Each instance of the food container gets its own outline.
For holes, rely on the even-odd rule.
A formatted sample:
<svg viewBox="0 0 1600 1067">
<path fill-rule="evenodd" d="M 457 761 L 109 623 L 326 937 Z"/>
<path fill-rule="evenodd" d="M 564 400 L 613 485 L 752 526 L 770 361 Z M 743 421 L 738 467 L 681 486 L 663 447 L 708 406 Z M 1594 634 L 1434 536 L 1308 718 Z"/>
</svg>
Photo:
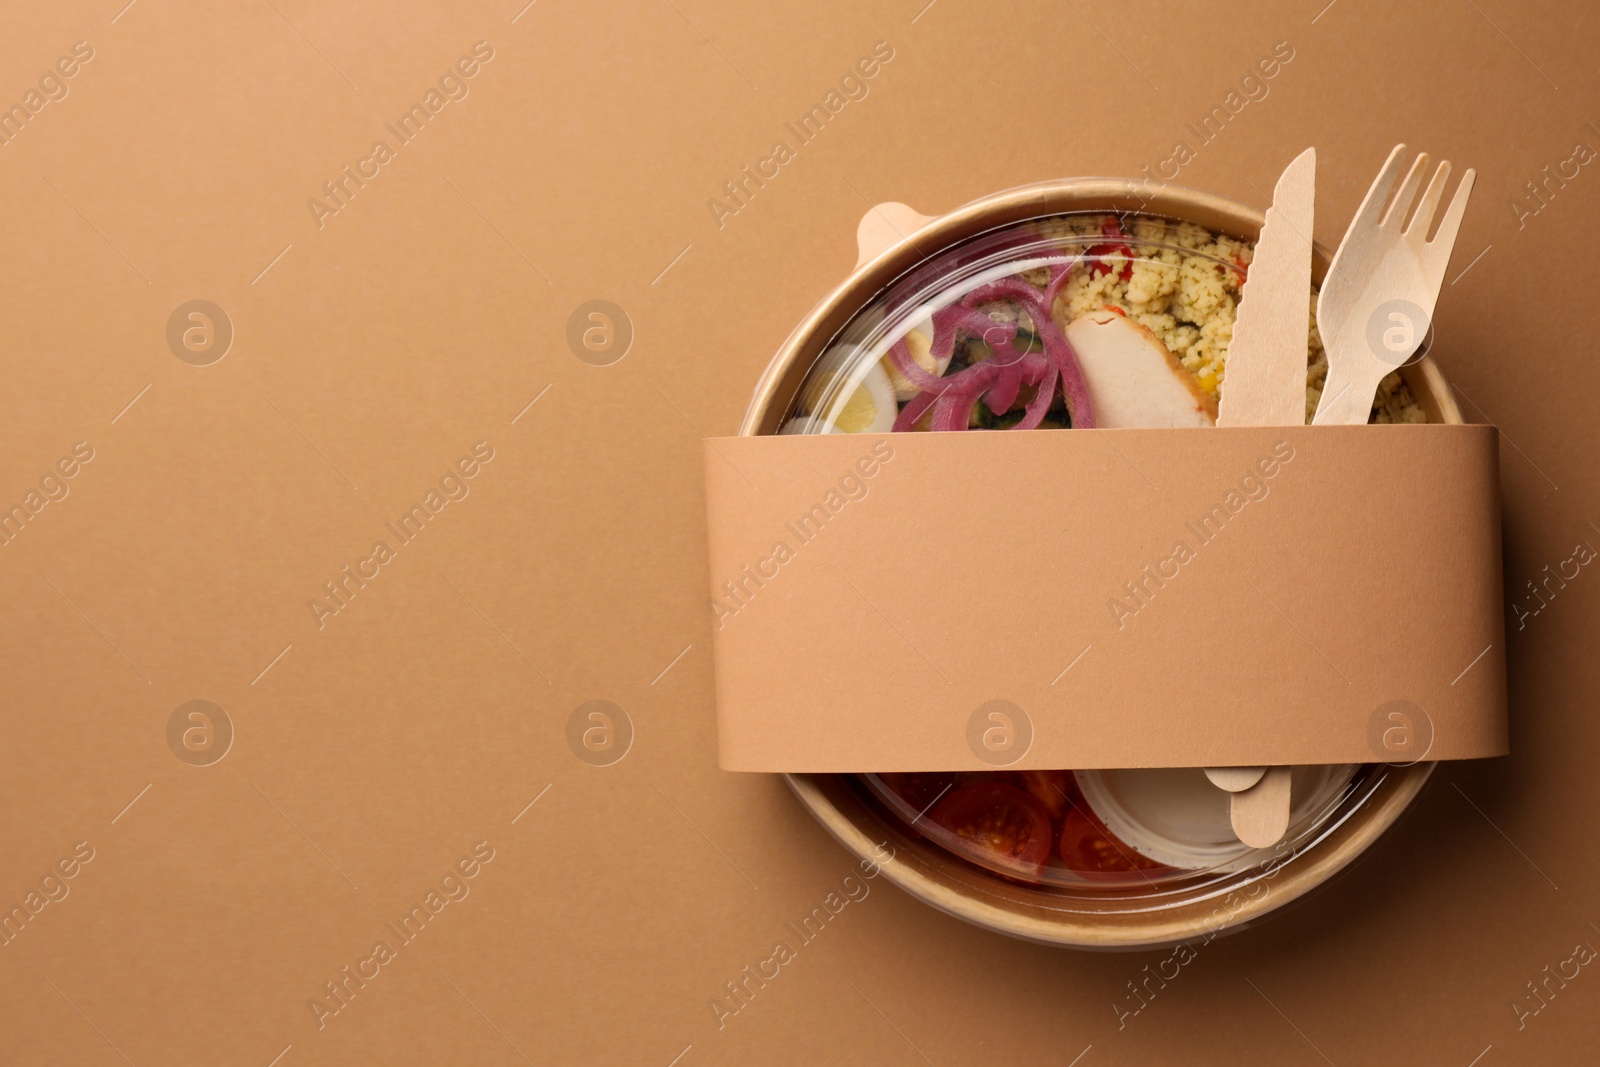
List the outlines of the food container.
<svg viewBox="0 0 1600 1067">
<path fill-rule="evenodd" d="M 1161 840 L 1184 829 L 1151 831 L 1141 807 L 1149 798 L 1148 779 L 1134 782 L 1094 772 L 968 772 L 932 779 L 907 775 L 787 774 L 786 779 L 800 801 L 842 845 L 920 900 L 987 929 L 1038 942 L 1103 950 L 1168 945 L 1237 930 L 1315 889 L 1353 861 L 1402 815 L 1435 770 L 1432 763 L 1410 761 L 1297 770 L 1295 816 L 1289 833 L 1274 850 L 1205 849 L 1183 840 L 1175 852 Z M 839 340 L 858 341 L 878 325 L 863 311 L 892 286 L 903 292 L 937 279 L 944 252 L 958 246 L 957 260 L 1004 253 L 1017 239 L 1008 226 L 1055 216 L 1152 217 L 1196 224 L 1213 233 L 1254 241 L 1264 223 L 1262 213 L 1218 197 L 1168 186 L 1155 193 L 1129 180 L 1079 179 L 1041 183 L 988 196 L 937 218 L 925 219 L 896 204 L 873 210 L 861 224 L 862 257 L 857 269 L 810 313 L 785 342 L 755 389 L 740 436 L 817 431 L 816 419 L 795 419 L 796 410 L 829 408 L 837 416 L 843 402 L 819 394 L 817 367 L 838 378 Z M 1071 859 L 1074 849 L 1054 845 L 1044 870 L 1014 868 L 970 848 L 941 824 L 942 795 L 974 780 L 993 784 L 992 789 L 1059 793 L 1065 803 L 1051 805 L 1081 823 L 1072 841 L 1089 838 L 1083 853 L 1116 853 L 1106 870 Z M 1391 411 L 1437 423 L 1463 422 L 1446 382 L 1425 353 L 1399 370 L 1405 389 L 1389 398 Z M 1141 243 L 1118 234 L 1079 242 L 1118 270 L 1118 243 Z M 1175 789 L 1193 791 L 1198 768 L 1167 772 Z M 1319 285 L 1329 260 L 1317 249 L 1312 276 Z M 1247 269 L 1248 248 L 1236 266 Z"/>
</svg>

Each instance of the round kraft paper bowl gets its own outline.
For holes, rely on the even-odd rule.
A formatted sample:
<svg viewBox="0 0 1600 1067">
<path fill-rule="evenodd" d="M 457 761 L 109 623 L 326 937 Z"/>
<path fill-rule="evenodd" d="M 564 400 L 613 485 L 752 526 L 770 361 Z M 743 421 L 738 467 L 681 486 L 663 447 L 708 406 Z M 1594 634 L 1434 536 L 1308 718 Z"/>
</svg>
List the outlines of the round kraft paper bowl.
<svg viewBox="0 0 1600 1067">
<path fill-rule="evenodd" d="M 891 848 L 895 859 L 882 865 L 882 874 L 918 899 L 976 925 L 1031 941 L 1084 948 L 1118 949 L 1167 945 L 1246 925 L 1319 887 L 1363 852 L 1405 812 L 1434 771 L 1436 763 L 1384 768 L 1382 784 L 1317 843 L 1261 881 L 1266 891 L 1225 893 L 1132 911 L 1128 901 L 1112 897 L 1103 905 L 1051 889 L 1012 883 L 977 870 L 917 836 L 867 802 L 843 775 L 786 774 L 792 791 L 819 822 L 857 858 L 879 860 Z M 774 434 L 793 407 L 803 378 L 826 344 L 875 293 L 931 253 L 999 226 L 1057 213 L 1091 211 L 1152 214 L 1194 222 L 1215 231 L 1256 240 L 1265 221 L 1260 211 L 1203 192 L 1169 187 L 1152 194 L 1134 182 L 1117 179 L 1067 179 L 1026 186 L 985 197 L 936 218 L 915 233 L 915 246 L 904 240 L 860 266 L 807 315 L 786 340 L 759 381 L 739 432 L 743 435 Z M 1402 375 L 1431 422 L 1464 422 L 1447 382 L 1426 356 L 1401 370 Z M 1329 262 L 1326 252 L 1314 250 L 1313 278 L 1320 284 Z"/>
</svg>

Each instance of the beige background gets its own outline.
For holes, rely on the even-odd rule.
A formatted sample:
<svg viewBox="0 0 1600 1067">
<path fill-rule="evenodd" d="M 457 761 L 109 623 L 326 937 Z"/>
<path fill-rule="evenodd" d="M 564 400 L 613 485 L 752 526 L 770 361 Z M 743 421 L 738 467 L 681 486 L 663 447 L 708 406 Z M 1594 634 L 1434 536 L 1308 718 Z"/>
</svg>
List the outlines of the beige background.
<svg viewBox="0 0 1600 1067">
<path fill-rule="evenodd" d="M 1280 41 L 1295 57 L 1181 172 L 1180 182 L 1259 204 L 1282 165 L 1309 143 L 1320 152 L 1318 239 L 1331 245 L 1389 147 L 1401 139 L 1479 168 L 1479 186 L 1439 308 L 1436 353 L 1472 412 L 1501 425 L 1508 596 L 1599 534 L 1591 350 L 1600 177 L 1587 166 L 1520 222 L 1510 202 L 1581 141 L 1598 148 L 1594 11 L 1489 0 L 1416 6 L 1364 0 L 1255 5 L 1226 17 L 1195 5 L 815 4 L 786 8 L 705 2 L 376 4 L 109 2 L 36 6 L 11 2 L 0 35 L 0 101 L 9 107 L 80 39 L 95 56 L 0 152 L 3 270 L 0 502 L 19 501 L 78 440 L 95 456 L 0 554 L 0 673 L 6 693 L 0 764 L 0 906 L 16 906 L 79 840 L 95 855 L 0 953 L 0 1058 L 13 1063 L 726 1063 L 880 1061 L 886 1063 L 1575 1063 L 1593 1060 L 1600 980 L 1586 967 L 1520 1030 L 1511 1004 L 1583 942 L 1600 947 L 1594 636 L 1600 581 L 1586 570 L 1508 640 L 1514 757 L 1443 769 L 1410 818 L 1338 884 L 1260 929 L 1210 945 L 1120 1031 L 1113 1006 L 1163 953 L 1087 956 L 1010 942 L 934 913 L 877 881 L 720 1031 L 706 1005 L 852 869 L 774 778 L 715 769 L 699 435 L 732 431 L 757 373 L 795 320 L 854 263 L 854 224 L 871 200 L 899 199 L 931 212 L 1022 181 L 1152 167 Z M 480 440 L 495 450 L 469 487 L 319 631 L 305 603 Z M 320 1031 L 306 1004 L 482 840 L 495 858 Z M 882 40 L 895 58 L 720 230 L 706 203 Z M 321 229 L 306 204 L 481 39 L 495 57 Z M 627 756 L 607 768 L 581 763 L 565 741 L 568 715 L 591 698 L 617 702 L 637 731 Z M 222 306 L 237 332 L 225 359 L 198 368 L 176 359 L 164 336 L 173 309 L 196 297 Z M 567 349 L 567 317 L 591 298 L 617 302 L 637 331 L 625 359 L 596 368 Z M 220 704 L 237 734 L 220 763 L 188 766 L 167 745 L 168 718 L 192 698 Z"/>
</svg>

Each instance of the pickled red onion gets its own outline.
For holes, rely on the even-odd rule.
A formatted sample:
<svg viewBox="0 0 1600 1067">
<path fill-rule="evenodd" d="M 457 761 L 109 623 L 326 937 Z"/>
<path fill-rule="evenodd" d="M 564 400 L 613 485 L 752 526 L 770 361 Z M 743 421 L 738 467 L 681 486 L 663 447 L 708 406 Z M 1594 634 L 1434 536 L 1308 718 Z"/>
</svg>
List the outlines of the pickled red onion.
<svg viewBox="0 0 1600 1067">
<path fill-rule="evenodd" d="M 939 398 L 941 393 L 926 391 L 918 394 L 903 406 L 892 428 L 892 432 L 906 432 L 911 430 L 927 411 Z"/>
<path fill-rule="evenodd" d="M 902 335 L 889 349 L 890 362 L 919 393 L 899 411 L 893 430 L 911 430 L 931 408 L 930 430 L 967 430 L 974 408 L 981 398 L 997 416 L 1011 409 L 1025 384 L 1037 387 L 1015 428 L 1034 428 L 1041 424 L 1052 400 L 1058 378 L 1075 427 L 1093 428 L 1094 420 L 1091 400 L 1075 352 L 1051 316 L 1051 307 L 1078 258 L 1065 263 L 1047 265 L 1048 281 L 1042 289 L 1018 275 L 997 279 L 967 293 L 961 300 L 932 312 L 933 337 L 930 353 L 941 364 L 952 356 L 958 336 L 963 332 L 981 339 L 994 355 L 948 376 L 934 373 L 915 361 Z M 994 320 L 976 305 L 1008 300 L 1022 306 L 1045 353 L 1018 353 L 1015 342 L 1020 324 Z"/>
<path fill-rule="evenodd" d="M 1043 375 L 1038 383 L 1035 395 L 1026 405 L 1023 419 L 1014 425 L 1011 429 L 1035 429 L 1041 424 L 1048 410 L 1053 396 L 1057 371 L 1055 367 L 1047 365 Z"/>
</svg>

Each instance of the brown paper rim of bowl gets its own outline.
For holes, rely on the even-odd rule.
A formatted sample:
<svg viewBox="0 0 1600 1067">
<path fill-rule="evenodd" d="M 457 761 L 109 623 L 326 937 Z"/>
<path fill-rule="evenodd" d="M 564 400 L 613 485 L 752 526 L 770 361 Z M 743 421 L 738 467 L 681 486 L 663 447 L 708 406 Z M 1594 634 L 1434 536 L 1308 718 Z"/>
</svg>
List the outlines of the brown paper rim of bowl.
<svg viewBox="0 0 1600 1067">
<path fill-rule="evenodd" d="M 1226 921 L 1207 927 L 1220 902 L 1211 896 L 1157 911 L 1090 913 L 1063 909 L 1049 890 L 1009 883 L 978 871 L 955 873 L 959 859 L 934 845 L 915 841 L 871 811 L 861 798 L 840 795 L 849 788 L 837 775 L 788 774 L 783 776 L 801 802 L 836 840 L 861 860 L 876 859 L 881 874 L 916 899 L 974 925 L 1035 943 L 1093 949 L 1141 949 L 1193 942 L 1237 931 L 1316 890 L 1357 859 L 1411 805 L 1438 765 L 1431 763 L 1391 769 L 1369 802 L 1356 809 L 1326 838 L 1282 866 L 1269 891 L 1254 897 L 1244 896 L 1228 907 Z M 896 858 L 884 863 L 876 851 L 886 836 L 894 839 Z M 874 823 L 880 834 L 869 834 L 851 814 Z"/>
</svg>

